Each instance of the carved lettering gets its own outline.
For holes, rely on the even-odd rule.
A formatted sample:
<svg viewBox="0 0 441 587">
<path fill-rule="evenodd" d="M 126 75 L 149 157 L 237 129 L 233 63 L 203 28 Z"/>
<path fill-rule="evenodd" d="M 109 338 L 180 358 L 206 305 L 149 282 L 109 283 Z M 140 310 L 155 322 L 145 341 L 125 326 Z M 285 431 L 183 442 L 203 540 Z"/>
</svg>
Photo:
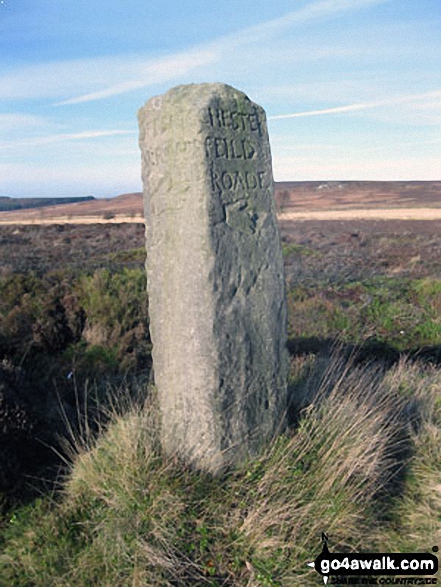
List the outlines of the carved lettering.
<svg viewBox="0 0 441 587">
<path fill-rule="evenodd" d="M 234 189 L 238 189 L 237 188 L 239 183 L 240 184 L 239 186 L 241 189 L 245 189 L 245 184 L 244 180 L 239 172 L 240 171 L 236 171 L 234 177 Z"/>
<path fill-rule="evenodd" d="M 157 147 L 156 149 L 146 148 L 145 153 L 149 160 L 149 164 L 154 165 L 152 166 L 160 165 L 164 162 L 171 157 L 175 157 L 179 154 L 185 153 L 189 151 L 194 146 L 200 144 L 194 140 L 192 141 L 177 141 L 171 145 Z M 207 156 L 209 155 L 207 151 Z"/>
<path fill-rule="evenodd" d="M 248 189 L 255 189 L 257 186 L 257 179 L 256 175 L 253 174 L 248 172 L 245 172 L 245 182 Z"/>
<path fill-rule="evenodd" d="M 230 190 L 233 186 L 233 180 L 231 174 L 225 171 L 224 171 L 221 176 L 221 180 L 222 186 L 225 190 Z"/>
<path fill-rule="evenodd" d="M 229 144 L 230 148 L 230 154 L 232 159 L 240 159 L 244 158 L 245 154 L 244 149 L 244 145 L 242 142 L 242 152 L 238 151 L 237 153 L 236 150 L 235 143 L 234 139 L 230 140 Z"/>
<path fill-rule="evenodd" d="M 212 192 L 222 192 L 222 189 L 219 183 L 219 176 L 214 169 L 214 165 L 210 165 L 210 176 L 211 180 Z"/>
<path fill-rule="evenodd" d="M 230 171 L 224 170 L 220 172 L 216 171 L 214 164 L 210 165 L 210 179 L 212 192 L 217 192 L 243 190 L 241 191 L 253 190 L 259 188 L 261 189 L 266 187 L 264 181 L 265 171 L 258 171 L 257 173 L 247 172 L 249 171 L 242 172 L 238 170 L 234 171 Z"/>
<path fill-rule="evenodd" d="M 240 125 L 237 119 L 238 113 L 237 111 L 232 111 L 231 113 L 230 111 L 231 124 L 231 128 L 234 130 L 238 130 L 240 127 Z"/>
<path fill-rule="evenodd" d="M 252 159 L 256 152 L 254 146 L 249 142 L 248 142 L 244 139 L 242 139 L 241 143 L 243 148 L 244 156 L 245 159 Z"/>
<path fill-rule="evenodd" d="M 257 131 L 260 137 L 262 133 L 261 125 L 257 110 L 255 108 L 253 112 L 253 113 L 249 115 L 249 119 L 250 129 L 252 131 Z"/>
<path fill-rule="evenodd" d="M 210 108 L 208 110 L 208 122 L 212 128 L 230 128 L 234 130 L 238 130 L 255 132 L 262 136 L 262 127 L 258 111 L 255 107 L 251 112 L 242 112 L 235 110 L 230 111 L 219 108 Z"/>
<path fill-rule="evenodd" d="M 243 159 L 248 160 L 253 158 L 256 152 L 256 149 L 250 141 L 246 139 L 234 139 L 228 140 L 224 138 L 208 136 L 205 140 L 205 149 L 206 157 L 219 159 L 220 158 L 230 160 L 238 160 Z"/>
<path fill-rule="evenodd" d="M 228 154 L 227 145 L 226 139 L 220 138 L 215 138 L 214 140 L 215 158 L 219 158 L 223 157 L 228 158 Z"/>
</svg>

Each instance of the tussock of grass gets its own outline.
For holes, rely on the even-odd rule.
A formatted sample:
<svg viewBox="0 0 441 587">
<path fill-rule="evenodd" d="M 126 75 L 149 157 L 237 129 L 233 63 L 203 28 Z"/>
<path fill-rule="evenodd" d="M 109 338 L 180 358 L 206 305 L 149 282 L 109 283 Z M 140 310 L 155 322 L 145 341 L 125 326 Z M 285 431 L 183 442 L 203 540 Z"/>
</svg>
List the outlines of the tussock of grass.
<svg viewBox="0 0 441 587">
<path fill-rule="evenodd" d="M 280 439 L 263 460 L 262 467 L 264 473 L 254 489 L 254 495 L 242 528 L 255 553 L 263 559 L 273 560 L 276 551 L 282 564 L 271 568 L 271 576 L 279 576 L 282 585 L 299 584 L 300 577 L 308 575 L 301 561 L 306 561 L 317 548 L 317 539 L 323 530 L 329 533 L 334 544 L 338 544 L 340 549 L 356 549 L 365 543 L 374 496 L 387 483 L 396 433 L 397 417 L 392 415 L 395 399 L 385 393 L 377 372 L 373 370 L 350 369 L 338 361 L 325 371 L 313 402 L 304 412 L 297 431 L 290 439 Z"/>
<path fill-rule="evenodd" d="M 4 536 L 3 572 L 10 584 L 18 587 L 101 586 L 168 586 L 217 585 L 245 587 L 319 585 L 322 579 L 305 564 L 319 553 L 321 531 L 329 534 L 333 551 L 397 549 L 397 536 L 410 552 L 432 547 L 427 543 L 429 532 L 439 532 L 440 489 L 440 402 L 436 398 L 441 381 L 440 371 L 402 363 L 386 374 L 372 367 L 358 368 L 337 359 L 324 368 L 307 360 L 303 366 L 309 374 L 297 427 L 277 438 L 260 457 L 218 479 L 192 471 L 162 454 L 157 439 L 157 412 L 152 402 L 144 406 L 134 405 L 122 415 L 116 413 L 91 449 L 79 442 L 73 466 L 61 493 L 54 498 L 40 499 L 34 507 L 21 509 L 9 520 Z M 398 461 L 407 449 L 411 454 L 406 466 Z"/>
<path fill-rule="evenodd" d="M 426 551 L 441 543 L 441 372 L 434 368 L 401 362 L 389 375 L 388 382 L 391 387 L 410 399 L 408 406 L 413 412 L 410 430 L 410 457 L 404 467 L 404 479 L 402 495 L 394 501 L 391 511 L 393 530 L 382 533 L 381 542 L 391 549 L 392 545 L 401 552 Z"/>
</svg>

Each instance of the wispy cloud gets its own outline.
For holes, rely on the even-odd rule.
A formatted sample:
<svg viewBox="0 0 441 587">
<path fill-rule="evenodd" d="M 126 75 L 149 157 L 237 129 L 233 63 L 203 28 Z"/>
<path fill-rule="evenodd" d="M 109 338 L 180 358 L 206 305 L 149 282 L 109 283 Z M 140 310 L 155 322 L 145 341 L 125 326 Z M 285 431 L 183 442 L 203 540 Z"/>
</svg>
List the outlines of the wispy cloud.
<svg viewBox="0 0 441 587">
<path fill-rule="evenodd" d="M 143 79 L 128 81 L 97 91 L 58 102 L 57 105 L 75 104 L 97 100 L 129 92 L 157 83 L 162 83 L 202 66 L 207 65 L 214 61 L 217 56 L 211 49 L 204 50 L 194 50 L 170 56 L 154 61 L 143 68 Z"/>
<path fill-rule="evenodd" d="M 86 131 L 75 133 L 64 133 L 53 135 L 14 140 L 15 141 L 0 142 L 0 149 L 9 149 L 16 146 L 39 146 L 48 145 L 61 142 L 83 140 L 123 135 L 133 135 L 138 132 L 134 130 L 99 130 L 97 131 Z"/>
<path fill-rule="evenodd" d="M 378 101 L 360 103 L 323 109 L 303 111 L 290 114 L 278 115 L 274 115 L 269 117 L 270 120 L 276 120 L 301 117 L 314 116 L 351 112 L 375 108 L 384 106 L 404 104 L 432 98 L 439 99 L 441 96 L 441 91 L 437 90 L 420 94 L 397 96 L 391 98 Z"/>
<path fill-rule="evenodd" d="M 237 40 L 241 39 L 244 43 L 253 40 L 257 40 L 261 37 L 279 33 L 283 30 L 295 24 L 322 19 L 331 16 L 343 13 L 366 8 L 388 2 L 391 0 L 319 0 L 306 5 L 302 8 L 293 11 L 279 18 L 270 20 L 243 30 L 238 34 L 229 35 L 230 40 L 237 35 Z"/>
<path fill-rule="evenodd" d="M 93 85 L 109 85 L 116 79 L 138 75 L 149 62 L 148 57 L 134 54 L 128 55 L 122 55 L 33 63 L 6 70 L 0 74 L 0 97 L 7 100 L 59 98 L 77 92 L 84 92 Z"/>
<path fill-rule="evenodd" d="M 133 79 L 98 90 L 60 101 L 56 105 L 69 105 L 98 100 L 125 93 L 149 86 L 153 84 L 166 82 L 198 68 L 212 64 L 221 59 L 224 54 L 247 44 L 256 42 L 267 37 L 271 37 L 296 24 L 308 22 L 343 13 L 382 4 L 390 0 L 319 0 L 287 14 L 282 17 L 264 22 L 221 37 L 212 42 L 204 44 L 189 51 L 172 55 L 149 64 L 144 69 L 142 78 Z"/>
</svg>

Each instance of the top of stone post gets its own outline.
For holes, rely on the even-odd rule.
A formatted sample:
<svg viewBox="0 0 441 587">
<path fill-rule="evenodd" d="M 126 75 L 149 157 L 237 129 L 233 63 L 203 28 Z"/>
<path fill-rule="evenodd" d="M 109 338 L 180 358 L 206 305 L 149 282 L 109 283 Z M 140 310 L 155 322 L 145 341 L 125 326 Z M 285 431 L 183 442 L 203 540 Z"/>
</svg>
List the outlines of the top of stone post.
<svg viewBox="0 0 441 587">
<path fill-rule="evenodd" d="M 158 113 L 163 112 L 164 116 L 160 115 L 161 122 L 156 129 L 160 134 L 172 127 L 174 133 L 178 132 L 191 134 L 195 127 L 200 127 L 201 122 L 225 132 L 250 132 L 254 134 L 257 130 L 260 136 L 267 134 L 267 128 L 265 111 L 258 105 L 251 101 L 246 94 L 226 84 L 217 82 L 196 84 L 180 85 L 168 90 L 165 94 L 153 97 L 137 112 L 140 125 L 140 144 L 145 138 L 143 119 L 150 120 Z M 209 107 L 216 109 L 220 108 L 220 115 L 212 118 L 206 116 L 201 120 L 201 113 L 207 113 Z M 180 120 L 178 125 L 176 119 Z"/>
<path fill-rule="evenodd" d="M 251 102 L 247 95 L 241 91 L 236 89 L 229 85 L 219 82 L 212 83 L 186 84 L 175 86 L 162 95 L 152 97 L 141 110 L 146 107 L 150 107 L 154 109 L 160 108 L 163 101 L 171 100 L 184 101 L 191 99 L 193 105 L 197 106 L 206 103 L 207 99 L 210 100 L 217 96 L 220 98 L 236 98 L 241 95 L 245 101 Z"/>
</svg>

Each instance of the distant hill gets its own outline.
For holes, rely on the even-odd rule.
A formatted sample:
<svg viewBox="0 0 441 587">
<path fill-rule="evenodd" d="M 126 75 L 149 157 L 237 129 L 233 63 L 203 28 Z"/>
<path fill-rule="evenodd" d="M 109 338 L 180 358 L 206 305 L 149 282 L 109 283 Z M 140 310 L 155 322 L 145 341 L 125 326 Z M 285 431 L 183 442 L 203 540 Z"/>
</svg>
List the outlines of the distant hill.
<svg viewBox="0 0 441 587">
<path fill-rule="evenodd" d="M 103 222 L 111 222 L 118 218 L 123 217 L 128 221 L 143 222 L 143 206 L 141 193 L 127 193 L 116 197 L 103 199 L 99 198 L 68 198 L 64 199 L 56 198 L 57 206 L 46 205 L 35 208 L 21 209 L 10 209 L 3 211 L 0 207 L 0 224 L 21 223 L 38 223 L 71 222 L 77 219 L 79 223 L 89 223 L 94 221 Z"/>
<path fill-rule="evenodd" d="M 322 219 L 324 214 L 333 217 L 351 212 L 351 217 L 370 218 L 392 218 L 390 210 L 397 210 L 395 217 L 431 220 L 441 217 L 441 181 L 386 182 L 366 181 L 300 181 L 296 182 L 275 182 L 275 197 L 279 218 L 290 221 L 300 216 L 314 218 L 318 213 Z M 112 198 L 58 198 L 38 200 L 38 208 L 24 209 L 2 208 L 1 204 L 9 200 L 22 202 L 28 204 L 37 200 L 0 198 L 0 225 L 13 224 L 86 224 L 97 223 L 144 222 L 144 212 L 141 192 L 123 194 Z M 52 201 L 57 206 L 47 205 Z"/>
<path fill-rule="evenodd" d="M 319 181 L 275 182 L 275 194 L 279 212 L 284 212 L 302 210 L 324 210 L 410 208 L 441 208 L 441 181 L 348 181 Z"/>
<path fill-rule="evenodd" d="M 74 203 L 95 200 L 94 196 L 88 196 L 86 197 L 41 198 L 22 198 L 0 197 L 0 211 L 9 211 L 26 209 L 43 207 Z"/>
</svg>

